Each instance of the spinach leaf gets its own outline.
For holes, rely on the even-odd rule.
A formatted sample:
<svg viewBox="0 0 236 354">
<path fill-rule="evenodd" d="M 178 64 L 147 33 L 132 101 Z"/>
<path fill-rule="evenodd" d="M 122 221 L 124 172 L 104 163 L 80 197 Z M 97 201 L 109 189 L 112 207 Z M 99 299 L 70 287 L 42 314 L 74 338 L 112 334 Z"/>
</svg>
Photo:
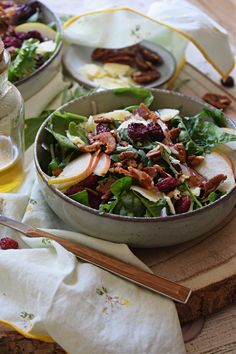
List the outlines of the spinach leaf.
<svg viewBox="0 0 236 354">
<path fill-rule="evenodd" d="M 118 199 L 114 199 L 116 200 L 110 200 L 108 203 L 104 204 L 100 204 L 99 209 L 99 213 L 102 214 L 106 212 L 108 213 L 112 213 L 113 211 L 113 210 L 118 202 Z"/>
<path fill-rule="evenodd" d="M 69 125 L 68 129 L 69 133 L 73 136 L 77 136 L 83 141 L 87 144 L 88 143 L 87 134 L 86 130 L 83 128 L 79 126 L 74 122 L 70 122 Z"/>
<path fill-rule="evenodd" d="M 60 146 L 63 150 L 72 149 L 78 149 L 78 148 L 74 143 L 73 145 L 72 141 L 65 136 L 59 133 L 57 133 L 49 128 L 44 128 L 47 130 L 52 134 L 59 144 Z"/>
<path fill-rule="evenodd" d="M 114 196 L 119 197 L 121 193 L 129 191 L 131 186 L 132 186 L 132 177 L 128 176 L 124 177 L 119 179 L 111 185 L 111 190 Z"/>
<path fill-rule="evenodd" d="M 144 216 L 146 209 L 145 207 L 138 197 L 131 191 L 130 192 L 124 193 L 120 196 L 113 210 L 113 213 L 116 214 L 124 216 L 134 216 L 139 217 Z"/>
<path fill-rule="evenodd" d="M 87 190 L 83 190 L 83 191 L 78 192 L 72 195 L 70 195 L 70 199 L 71 198 L 76 201 L 84 205 L 89 206 L 90 206 L 89 201 L 88 194 Z"/>
<path fill-rule="evenodd" d="M 213 119 L 213 121 L 217 126 L 222 127 L 226 127 L 226 122 L 223 111 L 222 109 L 215 109 L 213 110 L 209 108 L 204 108 L 202 112 L 202 114 Z"/>
<path fill-rule="evenodd" d="M 148 108 L 151 105 L 154 99 L 154 97 L 151 92 L 150 90 L 143 88 L 117 88 L 119 89 L 114 89 L 113 91 L 115 95 L 127 95 L 127 94 L 136 98 L 139 98 L 141 102 L 139 103 L 143 102 Z M 139 106 L 133 105 L 135 106 L 130 106 L 125 109 L 131 111 L 138 107 Z"/>
<path fill-rule="evenodd" d="M 160 216 L 161 212 L 161 211 L 167 204 L 166 200 L 164 199 L 160 199 L 160 200 L 156 202 L 150 201 L 147 199 L 141 196 L 136 192 L 134 192 L 135 194 L 140 200 L 145 207 L 146 208 L 146 212 L 145 216 L 156 217 Z"/>
</svg>

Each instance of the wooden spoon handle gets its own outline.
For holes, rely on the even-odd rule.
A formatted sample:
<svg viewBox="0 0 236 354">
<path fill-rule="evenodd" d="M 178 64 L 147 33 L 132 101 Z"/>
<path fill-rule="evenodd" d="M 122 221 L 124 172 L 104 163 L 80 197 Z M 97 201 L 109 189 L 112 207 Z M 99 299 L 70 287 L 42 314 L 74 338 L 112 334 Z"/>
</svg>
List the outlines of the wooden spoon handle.
<svg viewBox="0 0 236 354">
<path fill-rule="evenodd" d="M 187 302 L 191 294 L 191 290 L 181 285 L 164 278 L 158 276 L 141 270 L 129 264 L 106 255 L 91 248 L 82 245 L 59 237 L 37 229 L 29 227 L 27 231 L 27 236 L 34 237 L 46 237 L 56 241 L 66 249 L 74 254 L 81 259 L 97 266 L 119 276 L 150 290 L 170 298 L 178 302 L 185 303 Z"/>
</svg>

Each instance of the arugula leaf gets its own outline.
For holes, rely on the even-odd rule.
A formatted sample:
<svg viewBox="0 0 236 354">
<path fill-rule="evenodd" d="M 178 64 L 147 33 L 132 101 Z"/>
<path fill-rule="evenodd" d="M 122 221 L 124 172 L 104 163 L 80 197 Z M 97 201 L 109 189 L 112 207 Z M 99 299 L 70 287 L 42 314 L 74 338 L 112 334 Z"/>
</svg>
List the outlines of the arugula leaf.
<svg viewBox="0 0 236 354">
<path fill-rule="evenodd" d="M 35 117 L 29 118 L 25 120 L 25 147 L 26 149 L 32 145 L 33 144 L 38 130 L 42 124 L 46 119 L 53 111 L 51 110 L 47 110 L 49 111 L 43 111 L 42 113 L 39 117 Z"/>
<path fill-rule="evenodd" d="M 152 94 L 150 90 L 143 88 L 117 88 L 119 89 L 114 89 L 113 91 L 115 95 L 127 95 L 127 94 L 136 98 L 138 98 L 148 107 L 151 105 L 154 99 L 154 97 Z M 138 107 L 139 106 L 133 105 L 135 106 L 130 106 L 124 109 L 131 111 Z"/>
<path fill-rule="evenodd" d="M 223 132 L 219 127 L 210 121 L 206 120 L 203 116 L 202 112 L 196 116 L 192 117 L 186 117 L 182 118 L 178 116 L 173 119 L 174 124 L 176 124 L 180 130 L 179 140 L 184 144 L 189 156 L 190 155 L 201 155 L 205 153 L 210 153 L 213 147 L 222 144 L 232 141 L 236 141 L 236 136 L 234 135 Z"/>
<path fill-rule="evenodd" d="M 18 81 L 16 80 L 22 79 L 32 74 L 36 69 L 37 59 L 37 55 L 36 50 L 39 43 L 39 41 L 35 39 L 29 39 L 24 41 L 20 49 L 18 50 L 17 55 L 8 70 L 8 77 L 11 82 Z"/>
<path fill-rule="evenodd" d="M 113 211 L 113 210 L 117 204 L 118 203 L 118 199 L 114 199 L 116 200 L 110 200 L 108 203 L 104 204 L 100 204 L 99 209 L 99 213 L 102 214 L 106 212 L 108 213 L 112 213 Z"/>
<path fill-rule="evenodd" d="M 128 176 L 124 177 L 119 179 L 111 185 L 111 190 L 114 196 L 119 197 L 121 193 L 129 191 L 131 186 L 132 186 L 132 177 Z"/>
<path fill-rule="evenodd" d="M 88 194 L 87 190 L 83 190 L 83 191 L 78 192 L 72 195 L 70 195 L 70 199 L 71 198 L 76 201 L 84 205 L 89 206 L 90 206 L 89 201 Z"/>
</svg>

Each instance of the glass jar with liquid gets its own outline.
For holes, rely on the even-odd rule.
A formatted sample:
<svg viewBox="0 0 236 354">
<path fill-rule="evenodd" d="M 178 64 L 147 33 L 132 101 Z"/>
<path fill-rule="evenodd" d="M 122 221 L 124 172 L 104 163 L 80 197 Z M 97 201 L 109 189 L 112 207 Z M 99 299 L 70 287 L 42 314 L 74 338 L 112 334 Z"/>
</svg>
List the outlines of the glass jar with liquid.
<svg viewBox="0 0 236 354">
<path fill-rule="evenodd" d="M 0 192 L 8 192 L 13 190 L 22 182 L 24 171 L 23 165 L 24 147 L 24 107 L 23 100 L 20 93 L 15 86 L 8 81 L 8 69 L 10 62 L 10 57 L 8 53 L 5 49 L 0 38 Z"/>
</svg>

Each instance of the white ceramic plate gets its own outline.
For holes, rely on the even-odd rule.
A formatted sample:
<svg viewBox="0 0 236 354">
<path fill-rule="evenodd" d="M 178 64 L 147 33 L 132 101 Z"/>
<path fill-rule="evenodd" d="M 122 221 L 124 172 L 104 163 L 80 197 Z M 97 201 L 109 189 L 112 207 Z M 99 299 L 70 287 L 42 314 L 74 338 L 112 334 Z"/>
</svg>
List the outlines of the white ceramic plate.
<svg viewBox="0 0 236 354">
<path fill-rule="evenodd" d="M 80 74 L 80 70 L 84 65 L 93 63 L 98 65 L 102 65 L 98 62 L 96 62 L 91 59 L 91 53 L 93 52 L 94 48 L 84 46 L 80 46 L 72 45 L 67 48 L 63 56 L 63 63 L 66 69 L 71 76 L 77 81 L 89 87 L 96 87 L 96 84 L 91 80 Z M 142 86 L 149 88 L 155 87 L 159 87 L 168 81 L 173 75 L 175 73 L 176 65 L 175 59 L 171 53 L 161 46 L 147 41 L 142 41 L 141 44 L 151 50 L 159 54 L 163 59 L 163 64 L 157 67 L 157 69 L 161 74 L 160 78 L 154 81 L 149 84 Z"/>
</svg>

